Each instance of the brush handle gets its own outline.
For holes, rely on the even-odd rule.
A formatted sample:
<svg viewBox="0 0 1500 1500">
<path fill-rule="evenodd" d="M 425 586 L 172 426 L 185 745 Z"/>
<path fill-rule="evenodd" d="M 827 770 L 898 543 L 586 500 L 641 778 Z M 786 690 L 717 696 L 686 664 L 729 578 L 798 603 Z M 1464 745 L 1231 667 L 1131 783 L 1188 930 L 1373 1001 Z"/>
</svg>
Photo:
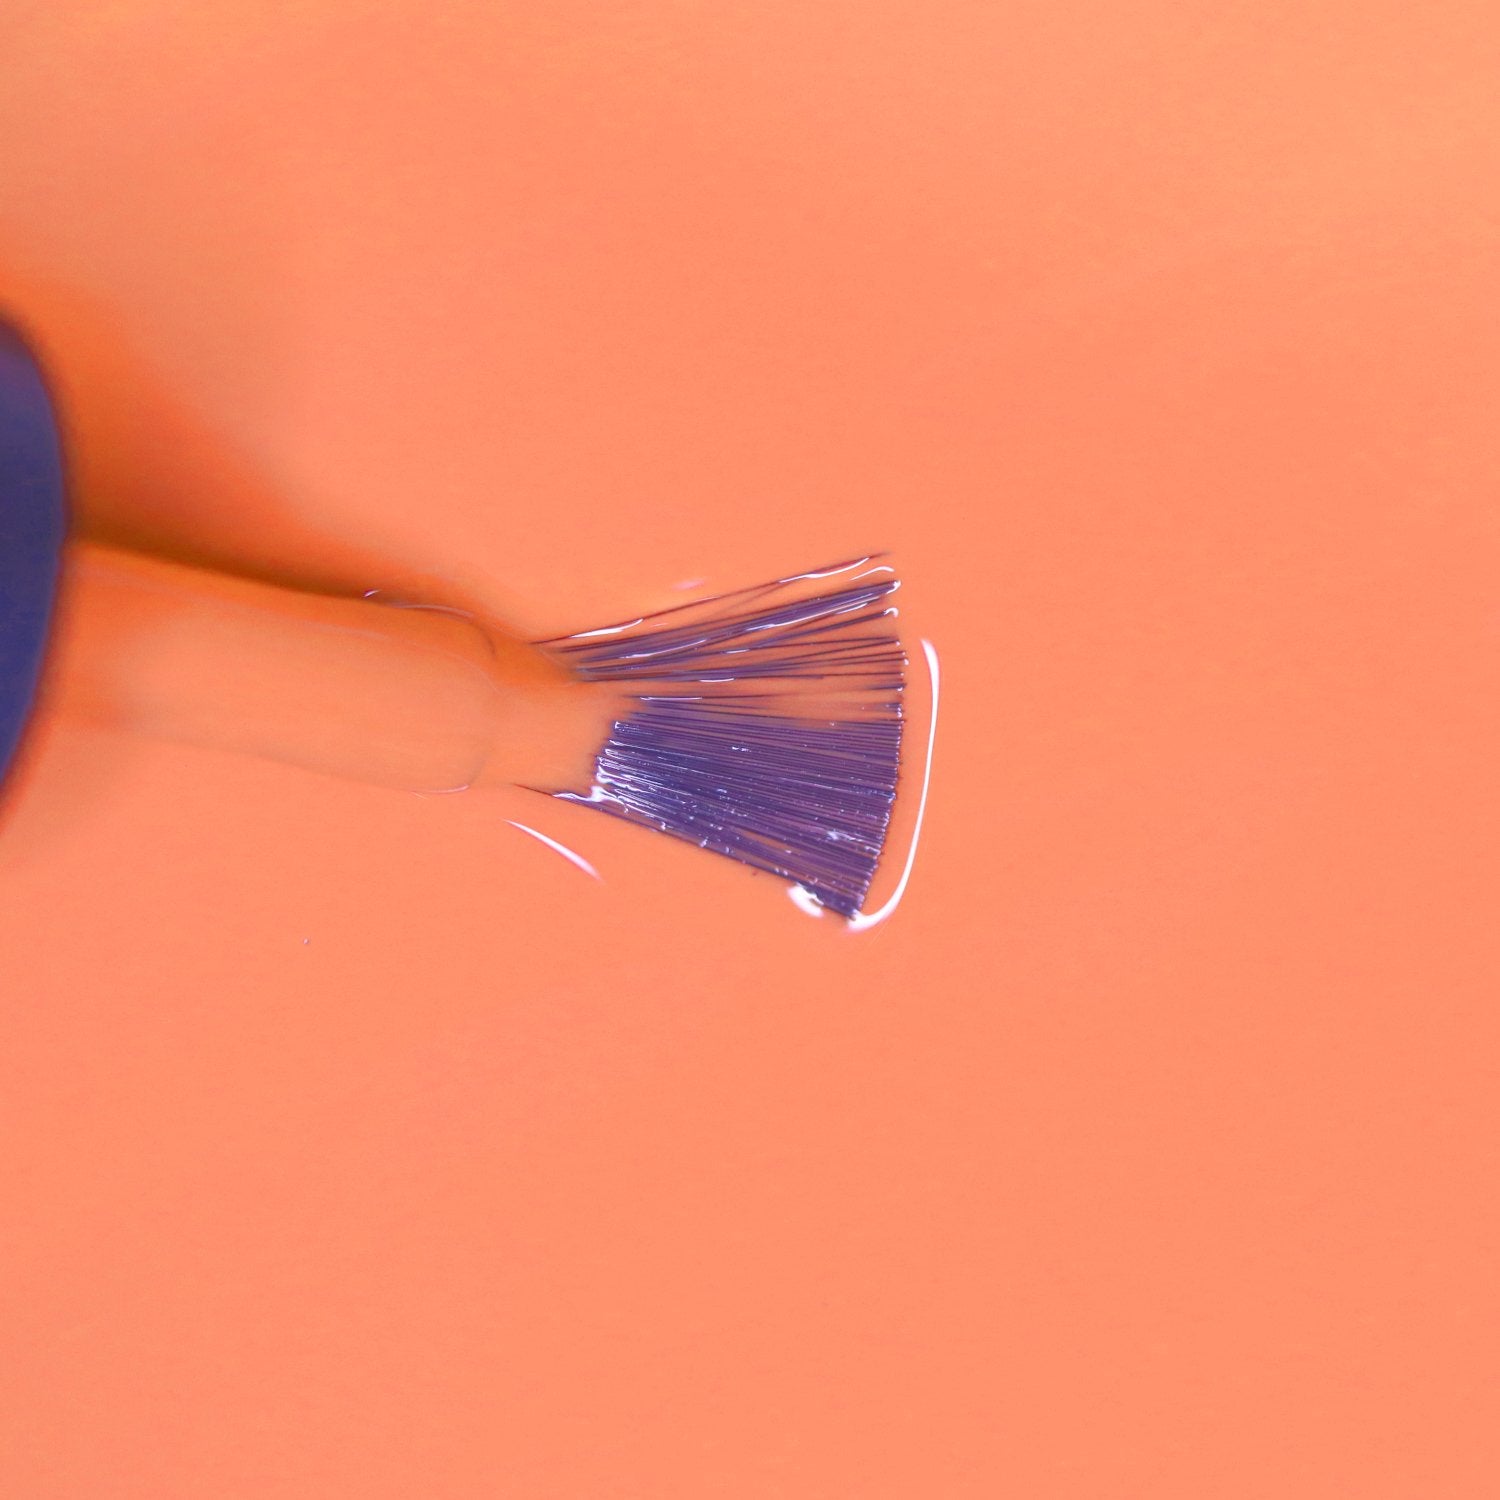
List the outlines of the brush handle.
<svg viewBox="0 0 1500 1500">
<path fill-rule="evenodd" d="M 598 699 L 582 704 L 578 686 L 542 653 L 503 639 L 461 613 L 301 592 L 94 544 L 75 544 L 70 551 L 46 702 L 63 717 L 178 742 L 249 754 L 361 781 L 416 790 L 462 789 L 483 780 L 558 780 L 579 774 L 605 733 Z"/>
</svg>

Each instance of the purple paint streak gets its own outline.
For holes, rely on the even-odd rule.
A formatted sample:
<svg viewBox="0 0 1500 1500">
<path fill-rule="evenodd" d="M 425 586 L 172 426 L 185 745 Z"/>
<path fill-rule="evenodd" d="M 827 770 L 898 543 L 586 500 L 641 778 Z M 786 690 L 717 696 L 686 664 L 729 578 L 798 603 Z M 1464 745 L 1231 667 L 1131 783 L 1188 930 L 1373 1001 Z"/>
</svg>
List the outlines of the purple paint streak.
<svg viewBox="0 0 1500 1500">
<path fill-rule="evenodd" d="M 870 563 L 864 559 L 679 606 L 618 626 L 541 642 L 583 679 L 613 684 L 629 694 L 631 706 L 616 722 L 596 761 L 592 789 L 553 794 L 662 831 L 801 885 L 823 905 L 848 917 L 859 912 L 881 855 L 895 793 L 902 735 L 906 654 L 893 627 L 896 578 L 829 586 L 826 581 Z"/>
</svg>

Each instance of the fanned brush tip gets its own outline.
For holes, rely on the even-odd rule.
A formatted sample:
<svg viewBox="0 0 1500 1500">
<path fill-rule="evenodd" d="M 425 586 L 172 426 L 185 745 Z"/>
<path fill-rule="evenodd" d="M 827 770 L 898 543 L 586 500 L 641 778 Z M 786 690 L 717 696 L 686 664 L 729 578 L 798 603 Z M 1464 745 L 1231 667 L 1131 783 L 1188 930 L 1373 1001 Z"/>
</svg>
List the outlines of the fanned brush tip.
<svg viewBox="0 0 1500 1500">
<path fill-rule="evenodd" d="M 612 684 L 625 702 L 595 763 L 592 786 L 553 794 L 692 842 L 795 883 L 822 905 L 851 918 L 860 911 L 880 858 L 894 800 L 902 734 L 906 656 L 894 627 L 895 570 L 870 556 L 543 643 L 583 680 Z"/>
</svg>

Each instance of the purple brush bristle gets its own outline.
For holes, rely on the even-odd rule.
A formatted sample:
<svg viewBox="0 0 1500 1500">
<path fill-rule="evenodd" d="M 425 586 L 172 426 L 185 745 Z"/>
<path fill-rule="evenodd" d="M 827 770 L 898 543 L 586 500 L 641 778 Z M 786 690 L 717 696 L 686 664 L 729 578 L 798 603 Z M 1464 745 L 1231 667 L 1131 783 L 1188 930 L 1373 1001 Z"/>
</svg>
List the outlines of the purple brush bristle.
<svg viewBox="0 0 1500 1500">
<path fill-rule="evenodd" d="M 591 631 L 539 643 L 560 656 L 580 679 L 612 684 L 629 699 L 596 760 L 592 789 L 553 794 L 655 828 L 796 883 L 822 905 L 851 918 L 859 912 L 879 861 L 895 795 L 900 752 L 906 655 L 890 623 L 897 613 L 887 599 L 899 586 L 892 569 L 865 557 Z"/>
</svg>

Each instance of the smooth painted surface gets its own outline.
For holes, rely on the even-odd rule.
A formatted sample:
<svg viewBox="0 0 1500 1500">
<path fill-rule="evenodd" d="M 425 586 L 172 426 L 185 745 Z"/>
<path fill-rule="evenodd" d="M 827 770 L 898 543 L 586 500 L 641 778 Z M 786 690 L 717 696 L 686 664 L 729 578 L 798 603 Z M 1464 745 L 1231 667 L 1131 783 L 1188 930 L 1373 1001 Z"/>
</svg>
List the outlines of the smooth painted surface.
<svg viewBox="0 0 1500 1500">
<path fill-rule="evenodd" d="M 866 934 L 797 912 L 781 885 L 674 842 L 515 791 L 420 797 L 42 723 L 0 841 L 0 1136 L 5 1234 L 0 1490 L 18 1497 L 526 1497 L 1475 1497 L 1495 1493 L 1497 833 L 1496 18 L 1492 4 L 575 4 L 20 2 L 0 18 L 0 284 L 49 354 L 69 415 L 81 514 L 98 531 L 262 569 L 496 611 L 535 636 L 586 628 L 678 601 L 678 579 L 731 588 L 883 546 L 901 563 L 903 624 L 941 653 L 944 709 L 919 858 L 899 912 Z M 593 882 L 507 819 L 564 843 L 605 877 Z"/>
</svg>

